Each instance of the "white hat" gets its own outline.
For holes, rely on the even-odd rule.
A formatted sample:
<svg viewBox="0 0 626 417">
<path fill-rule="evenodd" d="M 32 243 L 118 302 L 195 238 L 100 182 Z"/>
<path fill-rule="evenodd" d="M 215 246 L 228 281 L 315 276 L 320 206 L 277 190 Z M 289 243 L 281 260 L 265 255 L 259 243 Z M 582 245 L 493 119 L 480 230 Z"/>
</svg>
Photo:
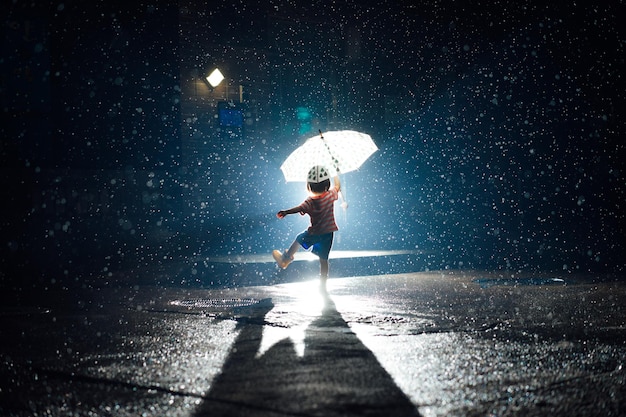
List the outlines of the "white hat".
<svg viewBox="0 0 626 417">
<path fill-rule="evenodd" d="M 307 178 L 307 182 L 312 183 L 319 183 L 325 180 L 330 179 L 330 174 L 328 170 L 323 166 L 318 165 L 311 168 L 308 173 Z"/>
</svg>

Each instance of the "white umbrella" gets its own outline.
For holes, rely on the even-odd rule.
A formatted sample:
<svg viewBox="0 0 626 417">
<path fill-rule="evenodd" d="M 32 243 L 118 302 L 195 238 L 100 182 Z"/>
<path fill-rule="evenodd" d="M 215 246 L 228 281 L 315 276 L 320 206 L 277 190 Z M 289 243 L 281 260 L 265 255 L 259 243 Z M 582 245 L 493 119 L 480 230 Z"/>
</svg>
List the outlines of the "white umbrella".
<svg viewBox="0 0 626 417">
<path fill-rule="evenodd" d="M 369 135 L 354 131 L 344 130 L 342 131 L 332 131 L 317 135 L 308 139 L 304 144 L 291 153 L 280 167 L 287 181 L 306 181 L 308 172 L 311 167 L 318 165 L 324 166 L 330 171 L 331 177 L 341 173 L 346 173 L 358 169 L 378 148 Z"/>
</svg>

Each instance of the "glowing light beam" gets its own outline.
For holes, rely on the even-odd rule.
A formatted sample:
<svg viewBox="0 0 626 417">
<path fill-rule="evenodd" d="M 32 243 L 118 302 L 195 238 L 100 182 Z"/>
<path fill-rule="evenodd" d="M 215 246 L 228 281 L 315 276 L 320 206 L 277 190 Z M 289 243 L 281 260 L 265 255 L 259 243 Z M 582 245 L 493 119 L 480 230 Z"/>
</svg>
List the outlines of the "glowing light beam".
<svg viewBox="0 0 626 417">
<path fill-rule="evenodd" d="M 367 257 L 377 257 L 403 255 L 414 255 L 425 254 L 425 251 L 413 250 L 386 250 L 380 251 L 376 250 L 344 251 L 331 251 L 330 255 L 330 259 L 360 258 Z M 205 261 L 217 263 L 247 264 L 262 263 L 271 263 L 275 262 L 270 254 L 251 254 L 247 255 L 236 255 L 202 258 Z M 319 259 L 310 252 L 298 252 L 295 256 L 294 261 L 313 261 Z"/>
</svg>

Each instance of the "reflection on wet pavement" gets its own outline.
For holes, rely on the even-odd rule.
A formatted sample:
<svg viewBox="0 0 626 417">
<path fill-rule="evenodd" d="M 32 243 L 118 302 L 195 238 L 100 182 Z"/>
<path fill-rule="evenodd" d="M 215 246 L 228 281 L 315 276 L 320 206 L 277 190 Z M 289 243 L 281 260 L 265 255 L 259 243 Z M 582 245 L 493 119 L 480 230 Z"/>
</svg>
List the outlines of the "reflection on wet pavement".
<svg viewBox="0 0 626 417">
<path fill-rule="evenodd" d="M 626 354 L 626 285 L 621 281 L 562 276 L 566 286 L 536 281 L 513 280 L 484 272 L 479 273 L 441 272 L 331 279 L 327 298 L 320 294 L 315 281 L 260 287 L 247 287 L 216 290 L 168 288 L 100 289 L 51 296 L 43 305 L 20 308 L 7 306 L 0 315 L 0 337 L 4 342 L 0 351 L 0 415 L 64 416 L 68 415 L 173 416 L 232 415 L 234 411 L 266 416 L 291 414 L 314 415 L 396 415 L 400 413 L 430 416 L 500 415 L 620 416 L 625 414 L 626 376 L 623 365 Z M 483 286 L 477 279 L 497 280 L 498 285 Z"/>
<path fill-rule="evenodd" d="M 392 294 L 412 280 L 389 283 L 382 279 L 368 278 L 362 287 L 387 286 L 375 297 L 378 302 L 372 304 L 372 297 L 360 293 L 347 294 L 355 288 L 348 285 L 338 287 L 337 305 L 354 332 L 374 354 L 424 416 L 465 415 L 477 413 L 481 415 L 619 415 L 625 411 L 617 399 L 626 395 L 626 373 L 623 368 L 623 359 L 626 355 L 626 339 L 624 335 L 624 313 L 619 306 L 625 295 L 624 285 L 619 283 L 553 287 L 553 281 L 532 280 L 536 288 L 511 288 L 519 284 L 499 281 L 505 288 L 489 290 L 479 282 L 474 288 L 464 279 L 452 274 L 439 276 L 423 274 L 421 283 L 414 283 L 404 297 L 398 299 Z M 445 288 L 456 282 L 459 289 L 455 292 Z M 405 304 L 394 308 L 394 303 L 399 301 Z M 529 285 L 530 280 L 521 280 L 522 285 Z"/>
<path fill-rule="evenodd" d="M 240 332 L 222 369 L 195 415 L 208 416 L 257 415 L 262 416 L 287 415 L 361 416 L 418 415 L 414 406 L 372 354 L 353 333 L 337 310 L 330 296 L 296 286 L 284 304 L 271 315 L 272 305 L 265 312 L 258 310 L 257 320 L 240 322 Z M 282 316 L 289 316 L 278 328 L 285 331 L 273 332 Z"/>
</svg>

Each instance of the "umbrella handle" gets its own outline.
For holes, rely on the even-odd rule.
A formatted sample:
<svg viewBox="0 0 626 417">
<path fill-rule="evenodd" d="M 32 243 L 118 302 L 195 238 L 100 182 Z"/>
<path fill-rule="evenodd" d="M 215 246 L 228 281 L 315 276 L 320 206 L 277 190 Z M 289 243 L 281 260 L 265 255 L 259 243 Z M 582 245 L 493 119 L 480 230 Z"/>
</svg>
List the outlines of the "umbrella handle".
<svg viewBox="0 0 626 417">
<path fill-rule="evenodd" d="M 341 206 L 345 211 L 348 207 L 348 203 L 344 195 L 343 191 L 339 191 L 339 194 L 342 201 Z"/>
</svg>

